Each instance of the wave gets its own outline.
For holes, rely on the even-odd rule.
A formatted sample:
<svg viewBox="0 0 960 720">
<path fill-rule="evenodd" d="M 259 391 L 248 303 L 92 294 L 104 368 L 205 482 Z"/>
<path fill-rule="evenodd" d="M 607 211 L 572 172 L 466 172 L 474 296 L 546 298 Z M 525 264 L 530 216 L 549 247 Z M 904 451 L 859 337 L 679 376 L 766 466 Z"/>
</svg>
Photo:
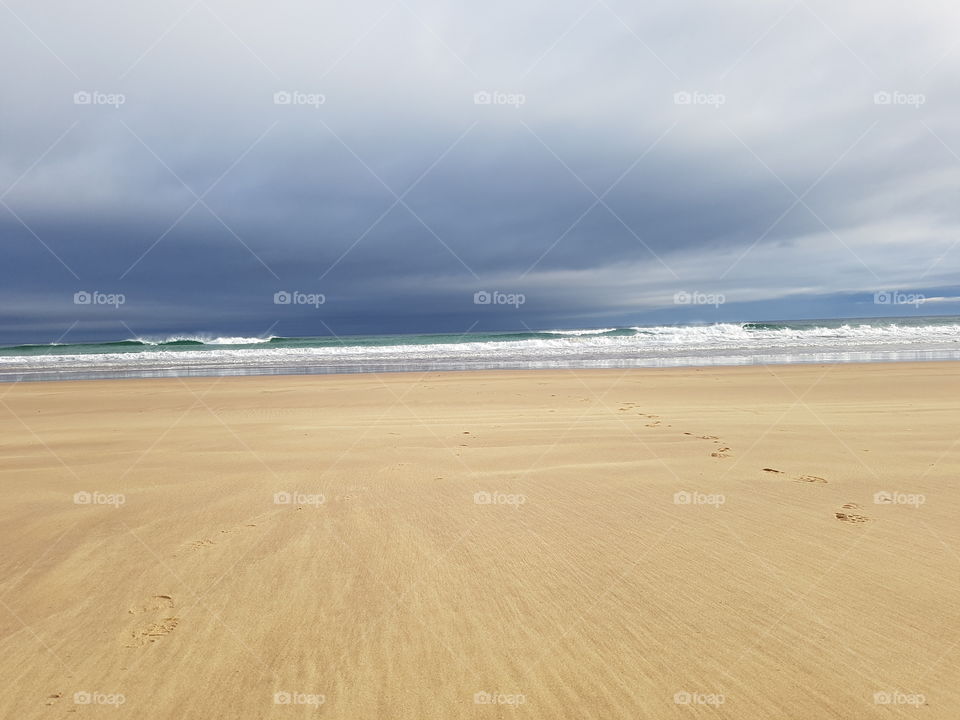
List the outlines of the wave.
<svg viewBox="0 0 960 720">
<path fill-rule="evenodd" d="M 787 324 L 768 322 L 748 322 L 743 324 L 743 328 L 747 330 L 778 330 L 789 329 L 792 327 Z"/>
<path fill-rule="evenodd" d="M 544 334 L 551 335 L 570 336 L 603 335 L 627 331 L 632 334 L 633 328 L 602 328 L 598 329 L 584 329 L 562 330 L 552 330 L 540 331 Z"/>
<path fill-rule="evenodd" d="M 262 337 L 220 336 L 183 336 L 177 335 L 160 339 L 150 338 L 139 338 L 122 342 L 126 343 L 156 346 L 210 345 L 252 345 L 271 342 L 277 338 L 276 336 Z"/>
<path fill-rule="evenodd" d="M 567 363 L 601 367 L 602 363 L 677 362 L 682 358 L 801 356 L 813 357 L 819 353 L 848 354 L 876 351 L 960 350 L 960 318 L 907 319 L 893 320 L 716 323 L 707 325 L 647 326 L 513 332 L 347 337 L 320 337 L 184 335 L 157 337 L 148 336 L 103 343 L 28 345 L 0 348 L 0 369 L 13 371 L 17 369 L 105 367 L 109 368 L 274 367 L 283 368 L 328 365 L 346 368 L 400 365 L 427 367 L 434 363 L 469 365 L 479 363 Z"/>
</svg>

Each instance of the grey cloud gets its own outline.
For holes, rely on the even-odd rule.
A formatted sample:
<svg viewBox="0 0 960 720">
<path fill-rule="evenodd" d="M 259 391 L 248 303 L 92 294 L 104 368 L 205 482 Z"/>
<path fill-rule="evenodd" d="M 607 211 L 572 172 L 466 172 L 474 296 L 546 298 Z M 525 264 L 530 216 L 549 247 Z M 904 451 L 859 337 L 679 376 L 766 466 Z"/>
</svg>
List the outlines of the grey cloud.
<svg viewBox="0 0 960 720">
<path fill-rule="evenodd" d="M 40 4 L 10 3 L 41 41 L 11 16 L 0 32 L 13 72 L 0 79 L 0 193 L 12 212 L 1 206 L 0 340 L 70 325 L 75 314 L 58 300 L 89 284 L 141 297 L 123 315 L 146 331 L 178 325 L 235 333 L 276 322 L 323 333 L 315 317 L 280 315 L 264 299 L 280 288 L 318 289 L 333 299 L 324 316 L 336 332 L 464 329 L 474 322 L 555 326 L 677 318 L 663 299 L 682 289 L 709 289 L 742 299 L 726 309 L 746 317 L 800 316 L 817 307 L 840 315 L 871 310 L 855 298 L 880 287 L 947 288 L 956 285 L 960 135 L 956 128 L 956 9 L 815 2 L 719 5 L 698 1 L 639 7 L 627 2 L 508 4 L 457 7 L 431 2 L 323 7 L 300 2 L 175 4 L 145 8 L 100 4 L 51 12 Z M 468 297 L 483 287 L 515 288 L 532 296 L 520 315 L 477 314 Z M 474 105 L 475 91 L 523 94 L 521 106 Z M 74 92 L 123 93 L 120 107 L 74 104 Z M 324 94 L 320 105 L 273 104 L 278 90 Z M 676 103 L 676 93 L 691 93 L 691 103 Z M 417 180 L 403 201 L 375 222 Z M 204 201 L 171 225 L 206 191 Z M 619 178 L 600 206 L 589 208 Z"/>
</svg>

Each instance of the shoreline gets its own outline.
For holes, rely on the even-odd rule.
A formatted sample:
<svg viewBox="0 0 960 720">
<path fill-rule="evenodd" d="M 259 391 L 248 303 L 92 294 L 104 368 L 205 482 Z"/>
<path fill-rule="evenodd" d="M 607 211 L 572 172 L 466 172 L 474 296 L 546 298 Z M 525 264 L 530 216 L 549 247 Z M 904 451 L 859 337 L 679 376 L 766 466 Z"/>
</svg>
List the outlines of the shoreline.
<svg viewBox="0 0 960 720">
<path fill-rule="evenodd" d="M 522 372 L 581 372 L 600 371 L 619 372 L 745 368 L 823 366 L 853 366 L 916 364 L 941 364 L 960 363 L 960 351 L 942 352 L 950 357 L 864 360 L 808 360 L 694 363 L 665 364 L 645 364 L 614 366 L 578 365 L 547 367 L 537 365 L 482 367 L 422 367 L 410 368 L 396 367 L 317 370 L 291 367 L 279 368 L 248 368 L 231 372 L 164 370 L 160 369 L 124 372 L 105 370 L 101 374 L 88 370 L 53 372 L 38 377 L 36 372 L 13 373 L 7 374 L 0 371 L 0 384 L 70 382 L 105 382 L 113 380 L 145 380 L 209 378 L 323 377 L 327 376 L 424 374 Z"/>
</svg>

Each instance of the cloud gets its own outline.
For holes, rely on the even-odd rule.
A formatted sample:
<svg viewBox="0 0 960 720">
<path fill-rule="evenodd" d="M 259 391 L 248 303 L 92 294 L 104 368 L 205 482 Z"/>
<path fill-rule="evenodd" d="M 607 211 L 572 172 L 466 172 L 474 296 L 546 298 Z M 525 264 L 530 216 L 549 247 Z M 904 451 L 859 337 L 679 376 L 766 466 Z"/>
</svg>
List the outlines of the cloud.
<svg viewBox="0 0 960 720">
<path fill-rule="evenodd" d="M 124 321 L 147 332 L 166 329 L 248 332 L 277 323 L 302 333 L 462 330 L 479 321 L 548 326 L 678 317 L 668 300 L 679 290 L 723 292 L 741 317 L 799 316 L 814 306 L 833 315 L 865 310 L 859 296 L 894 286 L 917 292 L 956 285 L 960 135 L 954 121 L 960 105 L 953 82 L 960 58 L 952 32 L 960 10 L 947 6 L 906 9 L 859 2 L 842 7 L 821 2 L 719 5 L 700 1 L 638 7 L 627 3 L 494 3 L 454 8 L 434 2 L 329 6 L 209 2 L 145 8 L 96 4 L 52 14 L 27 3 L 11 3 L 0 36 L 14 68 L 0 83 L 5 102 L 0 117 L 0 216 L 4 261 L 0 267 L 0 337 L 16 341 L 80 323 L 74 332 L 109 333 L 112 315 L 94 322 L 66 300 L 83 287 L 127 293 Z M 479 314 L 467 299 L 480 288 L 513 288 L 531 297 L 520 314 Z M 280 311 L 268 300 L 282 288 L 321 292 L 331 298 L 322 317 Z"/>
</svg>

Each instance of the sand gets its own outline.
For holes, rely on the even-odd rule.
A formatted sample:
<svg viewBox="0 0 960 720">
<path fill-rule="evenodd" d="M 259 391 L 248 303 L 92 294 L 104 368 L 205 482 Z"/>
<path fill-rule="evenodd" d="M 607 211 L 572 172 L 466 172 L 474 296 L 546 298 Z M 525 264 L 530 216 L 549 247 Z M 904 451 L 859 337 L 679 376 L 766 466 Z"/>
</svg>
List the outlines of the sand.
<svg viewBox="0 0 960 720">
<path fill-rule="evenodd" d="M 274 718 L 798 718 L 958 718 L 960 710 L 960 363 L 617 371 L 464 373 L 135 380 L 0 384 L 0 666 L 1 717 Z"/>
</svg>

